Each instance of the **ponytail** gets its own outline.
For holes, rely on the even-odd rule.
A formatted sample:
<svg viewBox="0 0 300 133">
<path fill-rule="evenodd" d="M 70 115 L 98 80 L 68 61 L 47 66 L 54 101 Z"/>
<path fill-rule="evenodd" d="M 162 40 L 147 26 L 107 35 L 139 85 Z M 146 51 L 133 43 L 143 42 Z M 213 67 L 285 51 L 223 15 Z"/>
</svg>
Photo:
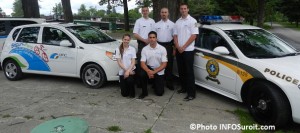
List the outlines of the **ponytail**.
<svg viewBox="0 0 300 133">
<path fill-rule="evenodd" d="M 121 56 L 122 59 L 123 57 L 124 49 L 123 45 L 123 41 L 119 47 L 119 49 Z M 127 36 L 130 38 L 132 37 L 128 34 L 124 34 L 122 38 L 122 39 Z"/>
</svg>

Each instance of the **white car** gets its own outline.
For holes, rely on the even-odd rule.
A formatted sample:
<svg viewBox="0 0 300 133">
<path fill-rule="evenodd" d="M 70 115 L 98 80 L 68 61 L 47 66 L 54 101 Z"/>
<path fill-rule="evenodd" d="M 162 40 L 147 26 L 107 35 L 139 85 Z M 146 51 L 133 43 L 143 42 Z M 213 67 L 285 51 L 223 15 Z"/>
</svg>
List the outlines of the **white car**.
<svg viewBox="0 0 300 133">
<path fill-rule="evenodd" d="M 5 40 L 12 29 L 17 26 L 28 24 L 36 24 L 45 23 L 46 21 L 45 19 L 37 18 L 0 18 L 0 58 L 1 56 L 2 48 L 4 44 Z M 0 68 L 1 70 L 1 66 L 0 64 Z M 0 63 L 1 65 L 1 61 Z"/>
<path fill-rule="evenodd" d="M 118 70 L 119 68 L 114 58 L 114 51 L 119 46 L 118 42 L 99 30 L 89 26 L 73 24 L 33 24 L 29 25 L 25 25 L 16 27 L 11 31 L 6 40 L 3 49 L 1 57 L 1 61 L 5 75 L 8 80 L 17 80 L 21 78 L 24 73 L 30 73 L 52 75 L 64 76 L 81 78 L 83 80 L 84 84 L 91 88 L 99 88 L 107 81 L 118 80 Z"/>
<path fill-rule="evenodd" d="M 292 120 L 297 123 L 300 123 L 300 63 L 300 54 L 291 46 L 276 36 L 260 28 L 252 26 L 239 24 L 199 24 L 199 34 L 196 40 L 195 45 L 194 67 L 195 79 L 196 84 L 203 87 L 233 99 L 247 104 L 249 111 L 257 122 L 264 125 L 270 125 L 283 126 L 287 124 Z M 174 72 L 177 73 L 176 67 Z"/>
</svg>

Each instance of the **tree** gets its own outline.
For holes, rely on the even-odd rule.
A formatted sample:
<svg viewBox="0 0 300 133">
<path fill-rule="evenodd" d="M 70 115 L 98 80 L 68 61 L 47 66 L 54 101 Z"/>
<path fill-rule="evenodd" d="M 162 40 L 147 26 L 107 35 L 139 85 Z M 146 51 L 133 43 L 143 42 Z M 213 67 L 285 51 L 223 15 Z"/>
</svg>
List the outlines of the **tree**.
<svg viewBox="0 0 300 133">
<path fill-rule="evenodd" d="M 124 11 L 124 27 L 125 31 L 129 31 L 129 21 L 128 8 L 128 4 L 127 2 L 131 0 L 100 0 L 99 2 L 99 6 L 100 5 L 108 4 L 108 12 L 107 14 L 111 13 L 110 12 L 111 6 L 112 4 L 112 8 L 115 9 L 115 6 L 123 6 L 124 8 L 123 7 Z"/>
<path fill-rule="evenodd" d="M 27 18 L 40 18 L 39 8 L 38 1 L 39 0 L 21 0 L 22 4 L 22 8 L 24 13 L 24 17 Z"/>
<path fill-rule="evenodd" d="M 63 8 L 61 4 L 61 2 L 57 4 L 56 2 L 55 7 L 52 8 L 52 11 L 55 15 L 57 20 L 59 17 L 60 16 L 63 14 Z"/>
<path fill-rule="evenodd" d="M 22 4 L 21 0 L 15 0 L 13 4 L 13 8 L 12 17 L 23 17 L 24 16 L 22 8 Z"/>
<path fill-rule="evenodd" d="M 300 4 L 300 0 L 283 0 L 281 4 L 280 3 L 281 7 L 281 12 L 286 16 L 287 16 L 290 22 L 296 22 L 296 27 L 300 26 L 299 25 L 300 17 L 300 7 L 299 9 Z"/>
<path fill-rule="evenodd" d="M 257 0 L 258 2 L 258 19 L 257 26 L 259 27 L 263 27 L 265 13 L 266 1 L 267 0 Z"/>
<path fill-rule="evenodd" d="M 70 0 L 61 0 L 62 6 L 63 6 L 64 18 L 64 22 L 73 22 L 73 14 L 71 8 Z"/>
<path fill-rule="evenodd" d="M 83 4 L 81 4 L 80 8 L 78 10 L 78 16 L 83 17 L 90 17 L 90 14 L 88 10 L 87 10 L 85 5 Z"/>
<path fill-rule="evenodd" d="M 152 2 L 153 10 L 153 19 L 156 21 L 160 20 L 160 9 L 164 7 L 168 8 L 169 10 L 169 19 L 173 21 L 176 21 L 178 19 L 179 13 L 179 4 L 183 1 L 181 0 L 152 0 L 153 4 Z M 148 4 L 146 1 L 144 4 Z"/>
</svg>

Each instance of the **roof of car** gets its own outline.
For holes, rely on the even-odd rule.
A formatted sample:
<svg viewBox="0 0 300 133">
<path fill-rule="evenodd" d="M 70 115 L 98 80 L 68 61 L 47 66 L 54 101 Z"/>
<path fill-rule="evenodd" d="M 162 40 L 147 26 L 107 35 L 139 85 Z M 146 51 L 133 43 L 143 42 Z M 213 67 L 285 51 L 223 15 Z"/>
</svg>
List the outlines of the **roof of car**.
<svg viewBox="0 0 300 133">
<path fill-rule="evenodd" d="M 84 24 L 80 24 L 68 23 L 44 23 L 40 24 L 36 24 L 22 25 L 23 26 L 27 26 L 25 27 L 30 26 L 28 27 L 33 26 L 60 26 L 64 27 L 75 26 L 81 26 Z"/>
<path fill-rule="evenodd" d="M 248 29 L 261 29 L 261 28 L 249 25 L 243 24 L 213 24 L 209 25 L 204 25 L 204 27 L 214 27 L 218 28 L 222 30 L 233 30 Z"/>
</svg>

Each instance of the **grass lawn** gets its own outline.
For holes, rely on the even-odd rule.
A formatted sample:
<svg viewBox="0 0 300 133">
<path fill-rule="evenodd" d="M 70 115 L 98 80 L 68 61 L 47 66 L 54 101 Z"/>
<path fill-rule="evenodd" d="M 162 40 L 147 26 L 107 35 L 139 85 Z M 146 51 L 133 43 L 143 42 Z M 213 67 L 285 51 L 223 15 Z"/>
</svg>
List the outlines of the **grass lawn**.
<svg viewBox="0 0 300 133">
<path fill-rule="evenodd" d="M 295 23 L 285 22 L 275 22 L 277 23 L 283 26 L 283 27 L 290 28 L 300 31 L 300 22 L 299 25 L 297 28 Z"/>
<path fill-rule="evenodd" d="M 240 120 L 240 124 L 243 126 L 247 126 L 248 124 L 248 126 L 256 124 L 259 126 L 261 126 L 255 122 L 250 114 L 246 111 L 239 109 L 236 110 L 232 112 L 232 113 L 236 114 L 239 118 Z M 274 133 L 272 132 L 279 133 L 296 133 L 300 131 L 294 127 L 288 127 L 285 129 L 276 129 L 276 131 L 271 131 L 273 130 L 269 131 L 259 130 L 243 130 L 242 133 Z"/>
</svg>

